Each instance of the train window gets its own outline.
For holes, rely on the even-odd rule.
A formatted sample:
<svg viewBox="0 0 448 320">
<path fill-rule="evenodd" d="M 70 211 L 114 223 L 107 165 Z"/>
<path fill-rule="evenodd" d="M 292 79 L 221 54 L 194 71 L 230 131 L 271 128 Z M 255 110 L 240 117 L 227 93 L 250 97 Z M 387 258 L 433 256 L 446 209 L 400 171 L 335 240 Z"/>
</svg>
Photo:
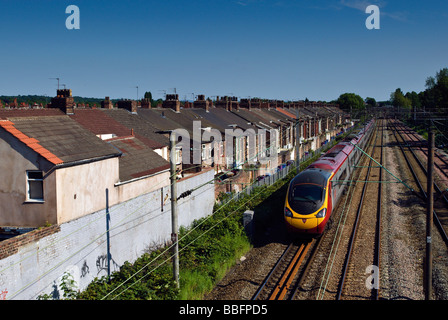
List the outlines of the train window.
<svg viewBox="0 0 448 320">
<path fill-rule="evenodd" d="M 322 205 L 324 198 L 324 188 L 316 184 L 298 184 L 293 187 L 289 197 L 289 204 L 293 210 L 300 214 L 310 214 L 316 211 L 316 209 Z"/>
<path fill-rule="evenodd" d="M 294 188 L 293 191 L 293 196 L 294 200 L 301 201 L 320 201 L 322 198 L 323 189 L 319 186 L 313 185 L 307 184 L 309 185 L 300 185 Z"/>
</svg>

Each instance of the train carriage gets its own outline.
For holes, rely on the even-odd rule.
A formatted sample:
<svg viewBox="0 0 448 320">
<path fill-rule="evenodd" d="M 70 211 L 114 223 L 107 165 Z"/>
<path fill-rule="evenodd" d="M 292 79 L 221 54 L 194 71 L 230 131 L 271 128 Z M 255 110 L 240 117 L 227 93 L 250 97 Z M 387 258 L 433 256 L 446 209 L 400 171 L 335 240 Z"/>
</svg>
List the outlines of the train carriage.
<svg viewBox="0 0 448 320">
<path fill-rule="evenodd" d="M 334 146 L 321 157 L 292 179 L 288 187 L 284 209 L 284 217 L 288 231 L 294 234 L 314 237 L 322 234 L 334 209 L 337 205 L 347 184 L 343 182 L 351 175 L 355 165 L 357 164 L 361 156 L 361 151 L 353 145 L 358 145 L 362 150 L 366 145 L 368 139 L 373 131 L 374 121 L 372 120 L 365 127 L 354 134 L 350 134 L 345 139 Z"/>
</svg>

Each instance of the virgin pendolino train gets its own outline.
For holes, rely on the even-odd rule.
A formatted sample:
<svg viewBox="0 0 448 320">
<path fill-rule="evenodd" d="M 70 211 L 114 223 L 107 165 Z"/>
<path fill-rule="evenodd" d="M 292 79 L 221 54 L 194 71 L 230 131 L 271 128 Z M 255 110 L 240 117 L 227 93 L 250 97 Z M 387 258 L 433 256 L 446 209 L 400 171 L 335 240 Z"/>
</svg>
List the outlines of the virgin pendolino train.
<svg viewBox="0 0 448 320">
<path fill-rule="evenodd" d="M 349 134 L 346 138 L 334 146 L 321 157 L 292 179 L 289 185 L 286 197 L 284 209 L 284 217 L 288 231 L 294 235 L 310 237 L 316 237 L 322 235 L 333 211 L 336 207 L 347 184 L 343 182 L 350 176 L 359 160 L 362 152 L 353 145 L 357 145 L 360 149 L 364 149 L 374 128 L 374 120 L 370 120 L 359 132 Z"/>
</svg>

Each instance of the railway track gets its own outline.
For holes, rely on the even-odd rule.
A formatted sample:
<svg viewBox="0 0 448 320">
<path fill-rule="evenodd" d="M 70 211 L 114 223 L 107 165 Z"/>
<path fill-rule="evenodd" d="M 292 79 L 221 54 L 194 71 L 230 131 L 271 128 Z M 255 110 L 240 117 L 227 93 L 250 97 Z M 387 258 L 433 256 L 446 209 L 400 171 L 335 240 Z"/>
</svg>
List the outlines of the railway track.
<svg viewBox="0 0 448 320">
<path fill-rule="evenodd" d="M 304 240 L 296 243 L 292 242 L 286 249 L 253 297 L 252 300 L 284 300 L 287 298 L 292 299 L 295 291 L 297 279 L 306 272 L 306 267 L 307 263 L 304 264 L 305 261 L 311 247 L 315 253 L 319 241 L 311 240 Z"/>
<path fill-rule="evenodd" d="M 291 243 L 284 252 L 263 282 L 253 297 L 252 300 L 273 300 L 296 299 L 299 293 L 307 292 L 304 283 L 308 280 L 307 277 L 312 277 L 311 274 L 317 274 L 314 270 L 310 270 L 314 264 L 314 268 L 320 263 L 316 262 L 314 258 L 316 253 L 322 254 L 322 250 L 327 250 L 331 245 L 327 236 L 327 230 L 320 238 L 309 241 L 301 241 L 297 243 Z M 375 259 L 373 254 L 367 265 L 372 265 Z M 379 174 L 377 169 L 374 174 Z M 365 183 L 366 187 L 370 183 Z M 374 175 L 373 169 L 371 174 Z M 322 243 L 326 243 L 321 247 Z"/>
<path fill-rule="evenodd" d="M 393 130 L 394 135 L 398 143 L 413 178 L 414 189 L 420 191 L 418 195 L 425 203 L 427 199 L 427 170 L 420 159 L 417 156 L 413 149 L 416 145 L 411 144 L 403 137 L 407 135 L 407 129 L 399 123 L 390 123 L 390 126 Z M 441 188 L 434 182 L 434 187 L 438 195 L 438 196 L 434 198 L 434 208 L 433 212 L 434 216 L 434 223 L 442 238 L 446 245 L 448 246 L 448 197 L 442 193 Z"/>
<path fill-rule="evenodd" d="M 337 291 L 336 300 L 349 299 L 379 299 L 380 238 L 381 230 L 382 186 L 382 177 L 384 122 L 380 120 L 376 130 L 375 138 L 364 178 L 360 183 L 362 187 L 361 197 L 356 210 L 355 220 L 348 244 L 348 247 L 343 266 L 341 279 Z M 369 272 L 374 272 L 368 277 Z"/>
<path fill-rule="evenodd" d="M 327 300 L 348 299 L 364 300 L 387 299 L 422 299 L 424 291 L 422 281 L 424 261 L 425 235 L 425 210 L 424 193 L 426 189 L 425 164 L 418 164 L 418 157 L 422 154 L 412 155 L 417 144 L 408 142 L 406 136 L 407 130 L 392 121 L 380 119 L 364 150 L 365 154 L 350 178 L 346 191 L 332 215 L 333 227 L 326 230 L 321 237 L 310 242 L 299 242 L 291 243 L 279 260 L 280 251 L 275 252 L 275 260 L 271 261 L 269 271 L 260 274 L 256 282 L 250 282 L 252 289 L 249 296 L 256 300 L 283 299 L 306 300 L 323 299 Z M 434 231 L 434 297 L 448 298 L 448 266 L 448 257 L 445 244 L 440 236 Z M 448 212 L 445 216 L 438 209 L 445 202 L 440 195 L 434 208 L 442 226 L 448 225 Z M 351 229 L 357 224 L 357 232 Z M 416 180 L 421 181 L 421 190 Z M 414 176 L 408 167 L 415 171 Z M 384 168 L 380 167 L 384 159 Z M 283 243 L 280 250 L 285 250 Z"/>
<path fill-rule="evenodd" d="M 403 139 L 406 143 L 407 148 L 410 149 L 418 165 L 427 176 L 427 169 L 428 149 L 427 142 L 420 139 L 412 130 L 405 126 L 401 124 L 402 134 L 401 133 L 402 138 L 408 137 L 408 140 Z M 436 192 L 443 201 L 448 205 L 448 194 L 442 194 L 444 190 L 447 190 L 448 184 L 448 161 L 441 155 L 435 152 L 434 162 L 434 166 L 438 169 L 439 179 L 435 179 L 434 187 Z M 442 182 L 440 185 L 436 182 L 438 180 Z M 418 151 L 420 151 L 421 158 L 419 156 Z M 417 153 L 412 149 L 416 149 Z"/>
<path fill-rule="evenodd" d="M 428 159 L 428 154 L 427 141 L 423 140 L 411 129 L 405 125 L 401 125 L 403 135 L 408 137 L 407 141 L 409 146 L 413 146 L 417 150 L 421 152 L 425 159 Z M 434 166 L 438 169 L 440 174 L 442 175 L 444 180 L 448 179 L 448 160 L 443 155 L 439 153 L 437 148 L 434 153 Z"/>
</svg>

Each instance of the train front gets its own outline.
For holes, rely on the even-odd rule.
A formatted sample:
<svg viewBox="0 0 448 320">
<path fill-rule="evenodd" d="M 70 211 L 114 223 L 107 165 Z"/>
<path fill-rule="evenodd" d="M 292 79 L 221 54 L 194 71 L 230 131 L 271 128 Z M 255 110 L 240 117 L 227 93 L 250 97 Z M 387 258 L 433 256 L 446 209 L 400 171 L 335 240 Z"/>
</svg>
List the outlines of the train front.
<svg viewBox="0 0 448 320">
<path fill-rule="evenodd" d="M 315 237 L 322 234 L 331 212 L 331 201 L 328 197 L 327 187 L 330 173 L 319 169 L 307 169 L 295 177 L 290 183 L 285 201 L 284 216 L 287 228 L 289 232 L 299 236 Z"/>
</svg>

